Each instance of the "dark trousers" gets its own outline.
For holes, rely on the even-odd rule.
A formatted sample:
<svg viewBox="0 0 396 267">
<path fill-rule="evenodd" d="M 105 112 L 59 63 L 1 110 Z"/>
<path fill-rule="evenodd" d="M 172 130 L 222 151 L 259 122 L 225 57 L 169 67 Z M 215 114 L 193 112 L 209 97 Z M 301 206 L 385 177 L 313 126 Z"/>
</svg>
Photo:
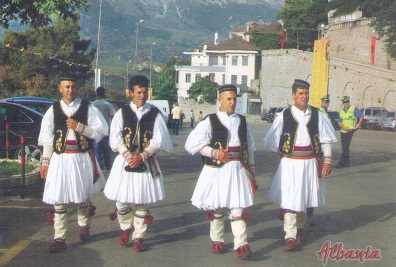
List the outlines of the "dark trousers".
<svg viewBox="0 0 396 267">
<path fill-rule="evenodd" d="M 105 135 L 99 143 L 94 143 L 94 149 L 95 155 L 99 164 L 101 168 L 102 169 L 106 170 L 110 170 L 112 166 L 111 159 L 111 149 L 109 146 L 109 137 Z"/>
<path fill-rule="evenodd" d="M 349 131 L 351 132 L 343 133 L 341 131 L 341 136 L 342 154 L 340 160 L 338 164 L 339 165 L 344 167 L 348 167 L 350 163 L 350 153 L 349 149 L 354 132 L 355 131 Z"/>
<path fill-rule="evenodd" d="M 174 134 L 178 135 L 179 127 L 179 121 L 181 120 L 177 119 L 173 119 L 172 121 L 172 125 L 173 133 Z"/>
<path fill-rule="evenodd" d="M 195 127 L 194 126 L 194 118 L 191 118 L 191 128 Z"/>
</svg>

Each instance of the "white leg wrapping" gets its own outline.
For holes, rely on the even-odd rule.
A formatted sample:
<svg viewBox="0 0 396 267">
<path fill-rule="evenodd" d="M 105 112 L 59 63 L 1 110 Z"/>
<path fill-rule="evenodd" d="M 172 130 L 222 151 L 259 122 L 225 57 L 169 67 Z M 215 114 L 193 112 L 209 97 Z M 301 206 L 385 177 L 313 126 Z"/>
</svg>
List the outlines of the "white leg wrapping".
<svg viewBox="0 0 396 267">
<path fill-rule="evenodd" d="M 210 220 L 210 237 L 213 243 L 214 242 L 224 242 L 224 212 L 218 213 L 214 212 L 214 218 L 211 222 Z"/>
<path fill-rule="evenodd" d="M 246 221 L 242 220 L 241 217 L 243 209 L 233 209 L 230 216 L 231 222 L 231 227 L 234 238 L 234 250 L 238 249 L 241 245 L 248 244 L 247 237 L 247 226 Z"/>
<path fill-rule="evenodd" d="M 134 225 L 134 231 L 132 234 L 132 241 L 136 240 L 137 239 L 143 239 L 147 231 L 148 225 L 144 222 L 145 218 L 149 213 L 148 210 L 137 209 L 135 213 L 133 225 Z"/>
<path fill-rule="evenodd" d="M 90 226 L 91 220 L 89 214 L 90 209 L 89 202 L 84 202 L 86 203 L 80 203 L 77 209 L 78 219 L 78 224 L 81 228 L 82 227 Z"/>
<path fill-rule="evenodd" d="M 306 213 L 302 212 L 298 212 L 300 213 L 297 213 L 296 224 L 297 229 L 303 229 L 307 220 L 307 216 Z"/>
<path fill-rule="evenodd" d="M 297 221 L 297 215 L 296 213 L 286 212 L 284 216 L 284 224 L 285 240 L 289 238 L 291 238 L 296 239 L 297 229 L 296 223 Z"/>
<path fill-rule="evenodd" d="M 67 210 L 66 205 L 54 205 L 55 212 L 54 215 L 54 239 L 61 239 L 65 240 L 66 239 L 67 225 Z"/>
<path fill-rule="evenodd" d="M 121 230 L 124 231 L 131 229 L 133 225 L 133 213 L 131 208 L 127 207 L 127 209 L 123 210 L 117 210 L 117 217 L 120 227 Z"/>
</svg>

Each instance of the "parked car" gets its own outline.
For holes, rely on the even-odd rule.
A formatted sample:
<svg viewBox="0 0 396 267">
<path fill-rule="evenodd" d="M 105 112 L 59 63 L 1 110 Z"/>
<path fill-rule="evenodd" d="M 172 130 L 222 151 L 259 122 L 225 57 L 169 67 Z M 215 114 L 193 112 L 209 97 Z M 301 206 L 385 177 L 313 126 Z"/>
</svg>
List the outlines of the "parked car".
<svg viewBox="0 0 396 267">
<path fill-rule="evenodd" d="M 25 152 L 27 161 L 40 162 L 42 155 L 42 149 L 37 146 L 38 138 L 40 130 L 43 114 L 22 105 L 5 101 L 0 101 L 0 158 L 6 158 L 6 133 L 5 129 L 8 122 L 9 126 L 9 132 L 8 136 L 9 140 L 9 153 L 8 157 L 16 159 L 20 158 L 21 154 L 20 140 L 23 135 L 25 138 Z"/>
<path fill-rule="evenodd" d="M 278 115 L 279 114 L 285 110 L 287 108 L 285 107 L 278 107 L 275 112 L 274 115 L 272 122 L 275 120 Z"/>
<path fill-rule="evenodd" d="M 380 107 L 366 107 L 360 110 L 363 114 L 364 118 L 361 128 L 366 129 L 377 129 L 382 127 L 384 116 L 388 111 L 384 108 Z"/>
<path fill-rule="evenodd" d="M 262 113 L 261 120 L 264 120 L 270 123 L 272 121 L 274 114 L 275 110 L 276 112 L 277 107 L 273 107 L 269 109 L 268 112 L 267 112 L 263 114 Z"/>
<path fill-rule="evenodd" d="M 396 131 L 396 112 L 387 112 L 384 117 L 383 122 L 383 124 L 381 128 L 384 130 L 387 130 Z"/>
<path fill-rule="evenodd" d="M 338 124 L 339 113 L 336 111 L 327 111 L 328 115 L 328 116 L 335 130 L 340 130 L 340 128 Z"/>
<path fill-rule="evenodd" d="M 263 120 L 265 120 L 270 123 L 273 123 L 277 115 L 277 113 L 283 112 L 283 110 L 287 108 L 284 107 L 271 107 L 268 112 L 262 115 L 261 118 Z"/>
<path fill-rule="evenodd" d="M 28 107 L 42 114 L 44 114 L 48 109 L 48 108 L 52 106 L 55 101 L 56 100 L 40 97 L 29 96 L 25 96 L 23 97 L 15 97 L 3 99 L 2 101 L 5 101 L 20 104 L 24 106 Z"/>
</svg>

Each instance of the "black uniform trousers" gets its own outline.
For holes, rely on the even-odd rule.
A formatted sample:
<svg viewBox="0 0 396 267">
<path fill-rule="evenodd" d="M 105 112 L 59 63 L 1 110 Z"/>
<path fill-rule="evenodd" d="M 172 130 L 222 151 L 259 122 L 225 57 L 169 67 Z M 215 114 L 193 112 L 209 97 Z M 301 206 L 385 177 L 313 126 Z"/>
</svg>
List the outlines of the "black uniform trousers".
<svg viewBox="0 0 396 267">
<path fill-rule="evenodd" d="M 355 131 L 350 131 L 346 133 L 342 133 L 341 131 L 341 139 L 342 151 L 342 155 L 338 164 L 341 167 L 348 167 L 350 163 L 350 153 L 349 149 L 354 132 Z"/>
</svg>

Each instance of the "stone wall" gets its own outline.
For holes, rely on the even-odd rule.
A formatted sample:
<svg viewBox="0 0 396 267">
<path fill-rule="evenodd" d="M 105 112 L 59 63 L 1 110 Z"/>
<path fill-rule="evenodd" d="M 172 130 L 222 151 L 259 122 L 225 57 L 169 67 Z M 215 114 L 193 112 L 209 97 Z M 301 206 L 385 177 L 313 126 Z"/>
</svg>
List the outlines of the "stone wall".
<svg viewBox="0 0 396 267">
<path fill-rule="evenodd" d="M 358 22 L 348 22 L 331 26 L 325 29 L 323 37 L 330 39 L 330 57 L 329 78 L 330 110 L 339 110 L 342 106 L 339 98 L 344 95 L 351 95 L 351 103 L 359 107 L 375 106 L 384 107 L 389 110 L 396 110 L 396 65 L 395 61 L 390 60 L 385 51 L 384 45 L 381 40 L 377 40 L 375 65 L 371 64 L 370 58 L 372 29 L 369 25 L 370 20 L 363 20 Z M 303 79 L 311 83 L 313 53 L 292 49 L 284 49 L 282 50 L 262 50 L 262 69 L 260 75 L 260 96 L 263 102 L 262 110 L 277 106 L 286 106 L 293 103 L 291 96 L 291 86 L 294 79 Z"/>
<path fill-rule="evenodd" d="M 266 111 L 271 107 L 285 107 L 294 102 L 291 96 L 291 86 L 293 83 L 294 79 L 302 79 L 311 82 L 312 63 L 313 53 L 292 49 L 290 50 L 284 49 L 282 50 L 268 50 L 262 51 L 262 67 L 260 77 L 260 96 L 262 100 L 262 112 Z"/>
<path fill-rule="evenodd" d="M 369 65 L 361 64 L 340 59 L 334 58 L 330 58 L 329 83 L 329 91 L 332 102 L 330 108 L 338 110 L 341 106 L 339 99 L 342 95 L 347 95 L 351 96 L 351 103 L 360 108 L 364 107 L 373 106 L 383 107 L 389 110 L 396 110 L 396 72 L 384 69 L 376 68 Z"/>
<path fill-rule="evenodd" d="M 372 37 L 376 37 L 375 54 L 374 67 L 376 67 L 396 71 L 396 62 L 390 58 L 386 52 L 386 48 L 382 37 L 381 39 L 370 25 L 373 20 L 371 19 L 361 19 L 361 20 L 345 22 L 337 24 L 329 25 L 324 28 L 322 38 L 330 39 L 330 56 L 364 64 L 371 65 L 371 41 Z"/>
</svg>

